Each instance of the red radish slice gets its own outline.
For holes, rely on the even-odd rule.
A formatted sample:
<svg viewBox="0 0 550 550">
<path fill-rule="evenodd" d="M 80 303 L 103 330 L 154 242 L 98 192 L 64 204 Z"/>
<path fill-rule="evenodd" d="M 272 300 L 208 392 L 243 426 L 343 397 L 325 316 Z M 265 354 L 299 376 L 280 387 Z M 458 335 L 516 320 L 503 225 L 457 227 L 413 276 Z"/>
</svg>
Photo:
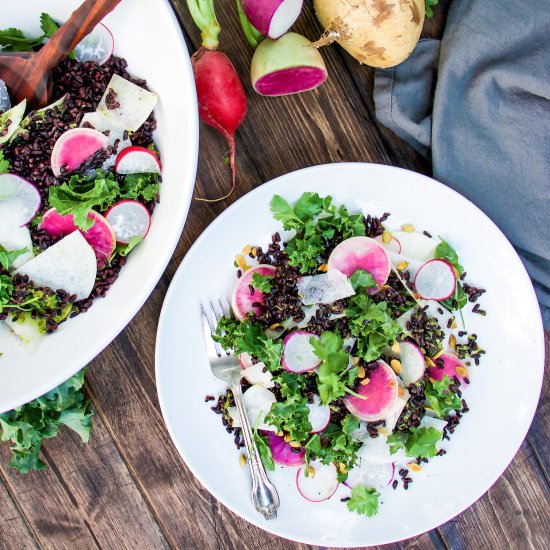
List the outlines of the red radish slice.
<svg viewBox="0 0 550 550">
<path fill-rule="evenodd" d="M 273 377 L 271 373 L 267 370 L 264 364 L 260 362 L 253 365 L 243 370 L 242 375 L 250 384 L 255 385 L 260 385 L 265 387 L 269 389 L 274 387 Z"/>
<path fill-rule="evenodd" d="M 26 101 L 25 99 L 17 105 L 0 115 L 0 145 L 7 142 L 15 133 L 18 129 L 23 119 L 26 107 Z"/>
<path fill-rule="evenodd" d="M 302 277 L 298 283 L 298 291 L 301 299 L 304 305 L 327 304 L 354 295 L 355 292 L 346 275 L 335 269 L 329 269 L 328 272 L 318 275 Z"/>
<path fill-rule="evenodd" d="M 104 265 L 104 260 L 108 259 L 113 252 L 116 245 L 116 239 L 112 228 L 107 220 L 93 209 L 88 214 L 88 219 L 94 220 L 94 225 L 86 231 L 81 231 L 82 235 L 93 249 L 100 267 Z M 53 237 L 57 237 L 61 235 L 68 235 L 74 232 L 78 229 L 74 222 L 73 214 L 61 215 L 53 208 L 45 213 L 39 228 L 44 230 Z"/>
<path fill-rule="evenodd" d="M 287 32 L 292 26 L 300 14 L 303 4 L 303 0 L 241 0 L 241 5 L 244 12 L 251 24 L 262 34 L 272 39 L 277 39 Z"/>
<path fill-rule="evenodd" d="M 154 152 L 146 148 L 138 146 L 130 146 L 123 150 L 117 157 L 115 165 L 115 171 L 120 174 L 154 173 L 161 174 L 161 166 L 160 161 Z"/>
<path fill-rule="evenodd" d="M 349 277 L 356 271 L 361 269 L 370 273 L 379 286 L 385 284 L 389 276 L 391 269 L 391 264 L 389 256 L 383 246 L 373 239 L 366 237 L 359 236 L 347 239 L 342 242 L 334 249 L 329 258 L 328 263 L 330 269 L 337 269 Z M 369 289 L 369 293 L 375 293 L 378 289 Z"/>
<path fill-rule="evenodd" d="M 254 364 L 251 355 L 245 352 L 239 355 L 239 360 L 243 369 L 246 369 L 253 366 Z"/>
<path fill-rule="evenodd" d="M 409 341 L 404 341 L 399 343 L 400 349 L 400 359 L 402 370 L 400 374 L 403 383 L 406 387 L 418 381 L 424 374 L 426 366 L 425 358 L 417 345 Z"/>
<path fill-rule="evenodd" d="M 312 426 L 312 429 L 310 433 L 317 433 L 324 430 L 330 421 L 331 415 L 331 410 L 329 405 L 323 405 L 320 403 L 320 399 L 318 395 L 314 395 L 313 399 L 313 403 L 308 403 L 307 406 L 309 410 L 308 418 Z"/>
<path fill-rule="evenodd" d="M 40 193 L 35 185 L 24 179 L 13 174 L 2 174 L 0 177 L 0 225 L 6 227 L 19 227 L 27 224 L 33 219 L 40 208 L 41 204 L 41 198 Z"/>
<path fill-rule="evenodd" d="M 266 39 L 259 45 L 254 54 L 251 66 L 251 76 L 253 87 L 259 94 L 267 96 L 277 96 L 293 94 L 314 89 L 323 84 L 328 75 L 322 56 L 316 48 L 310 47 L 311 43 L 308 39 L 296 33 L 289 32 L 277 40 Z"/>
<path fill-rule="evenodd" d="M 440 241 L 437 239 L 431 238 L 422 233 L 414 232 L 396 231 L 391 234 L 400 242 L 401 248 L 401 254 L 417 261 L 425 262 L 434 258 L 435 251 Z"/>
<path fill-rule="evenodd" d="M 71 171 L 77 168 L 90 157 L 108 144 L 108 138 L 103 134 L 93 129 L 85 128 L 75 128 L 67 131 L 60 136 L 56 142 L 52 151 L 51 160 L 52 171 L 56 177 L 60 177 L 63 166 L 69 171 Z"/>
<path fill-rule="evenodd" d="M 11 103 L 8 91 L 6 85 L 4 81 L 0 79 L 0 112 L 3 113 L 8 112 L 11 107 Z"/>
<path fill-rule="evenodd" d="M 376 463 L 360 458 L 360 463 L 349 471 L 347 479 L 345 483 L 348 487 L 352 488 L 358 485 L 363 485 L 369 488 L 373 488 L 377 490 L 382 490 L 392 482 L 394 477 L 395 467 L 394 463 Z M 359 458 L 361 455 L 361 448 L 358 453 Z"/>
<path fill-rule="evenodd" d="M 282 358 L 282 363 L 285 370 L 294 373 L 303 373 L 315 369 L 321 362 L 318 356 L 314 353 L 314 349 L 310 342 L 311 337 L 319 340 L 319 337 L 313 333 L 305 331 L 295 331 L 286 336 L 284 340 L 284 348 Z"/>
<path fill-rule="evenodd" d="M 462 373 L 466 373 L 467 369 L 462 361 L 454 355 L 448 353 L 444 353 L 439 358 L 434 361 L 436 363 L 436 367 L 429 367 L 429 377 L 435 380 L 442 380 L 445 374 L 449 376 L 450 379 L 457 378 L 461 384 L 464 384 L 464 377 L 457 373 L 457 368 L 460 368 Z M 442 369 L 437 366 L 440 361 L 443 363 Z"/>
<path fill-rule="evenodd" d="M 112 34 L 108 28 L 100 22 L 92 31 L 92 32 L 88 35 L 75 46 L 74 50 L 77 61 L 84 62 L 94 61 L 102 66 L 111 56 L 114 50 L 114 39 Z"/>
<path fill-rule="evenodd" d="M 145 238 L 149 230 L 151 219 L 149 212 L 143 204 L 134 200 L 124 200 L 117 203 L 107 210 L 105 217 L 113 229 L 117 243 L 127 244 L 135 237 Z"/>
<path fill-rule="evenodd" d="M 383 240 L 382 236 L 375 237 L 375 240 L 378 242 L 389 251 L 393 252 L 398 254 L 402 252 L 402 249 L 400 241 L 392 234 L 392 235 L 391 239 L 389 243 L 384 243 Z"/>
<path fill-rule="evenodd" d="M 275 462 L 284 466 L 300 466 L 304 464 L 305 450 L 301 449 L 297 452 L 289 443 L 285 442 L 283 437 L 278 436 L 272 432 L 268 432 L 267 435 L 270 448 Z"/>
<path fill-rule="evenodd" d="M 378 360 L 374 368 L 369 375 L 369 383 L 365 385 L 359 385 L 355 391 L 365 399 L 353 396 L 346 398 L 344 402 L 350 413 L 362 420 L 371 421 L 375 421 L 383 419 L 391 409 L 394 404 L 397 397 L 398 389 L 398 383 L 396 375 L 389 365 L 382 360 Z"/>
<path fill-rule="evenodd" d="M 310 466 L 315 470 L 314 475 L 305 476 L 306 468 L 299 469 L 296 476 L 296 484 L 299 492 L 304 498 L 312 502 L 319 502 L 327 500 L 335 493 L 339 485 L 337 478 L 337 470 L 333 463 L 326 465 L 319 461 L 310 461 Z"/>
<path fill-rule="evenodd" d="M 445 300 L 451 297 L 454 292 L 456 285 L 456 276 L 452 267 L 448 262 L 438 259 L 427 261 L 419 270 L 415 276 L 414 283 L 415 287 L 420 296 L 425 299 Z"/>
<path fill-rule="evenodd" d="M 261 314 L 261 307 L 252 305 L 255 303 L 263 304 L 264 298 L 264 294 L 256 289 L 251 292 L 249 287 L 251 284 L 254 272 L 264 276 L 274 276 L 276 272 L 276 268 L 270 265 L 264 265 L 260 265 L 248 270 L 238 281 L 232 296 L 232 308 L 235 315 L 239 320 L 244 319 L 249 312 L 257 315 Z"/>
</svg>

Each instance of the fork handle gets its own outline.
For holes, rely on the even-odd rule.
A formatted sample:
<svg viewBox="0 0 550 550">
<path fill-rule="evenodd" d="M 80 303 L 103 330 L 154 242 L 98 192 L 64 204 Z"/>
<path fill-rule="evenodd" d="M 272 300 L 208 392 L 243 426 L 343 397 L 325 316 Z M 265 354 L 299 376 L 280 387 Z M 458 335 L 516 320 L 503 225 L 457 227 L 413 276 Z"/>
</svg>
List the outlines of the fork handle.
<svg viewBox="0 0 550 550">
<path fill-rule="evenodd" d="M 242 390 L 240 382 L 232 387 L 234 397 L 238 414 L 240 418 L 245 444 L 247 449 L 252 480 L 252 488 L 251 497 L 256 510 L 262 514 L 267 521 L 276 518 L 280 502 L 278 493 L 275 487 L 269 480 L 257 448 L 256 444 L 253 439 L 251 427 L 244 407 Z"/>
</svg>

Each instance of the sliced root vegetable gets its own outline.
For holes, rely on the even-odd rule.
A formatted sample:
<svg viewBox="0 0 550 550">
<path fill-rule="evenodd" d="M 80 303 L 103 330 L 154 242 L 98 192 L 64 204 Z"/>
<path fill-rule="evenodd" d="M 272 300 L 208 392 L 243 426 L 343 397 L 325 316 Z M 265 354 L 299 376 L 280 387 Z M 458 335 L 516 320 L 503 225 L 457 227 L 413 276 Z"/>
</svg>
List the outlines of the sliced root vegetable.
<svg viewBox="0 0 550 550">
<path fill-rule="evenodd" d="M 71 295 L 76 295 L 78 300 L 87 299 L 93 288 L 97 272 L 97 265 L 94 251 L 79 232 L 75 231 L 17 269 L 16 273 L 28 276 L 30 280 L 38 286 L 48 287 L 54 290 L 62 289 Z"/>
<path fill-rule="evenodd" d="M 272 405 L 277 401 L 273 393 L 264 387 L 259 385 L 253 385 L 243 393 L 243 402 L 251 426 L 257 427 L 260 429 L 270 431 L 276 431 L 275 427 L 265 424 L 265 417 L 270 410 Z M 241 427 L 240 420 L 236 408 L 230 408 L 229 413 L 233 420 L 233 427 Z"/>
<path fill-rule="evenodd" d="M 319 337 L 313 333 L 305 331 L 295 331 L 286 336 L 284 340 L 284 348 L 282 358 L 282 364 L 285 370 L 294 373 L 303 373 L 314 369 L 320 365 L 320 358 L 314 353 L 314 349 L 310 342 L 311 338 L 319 339 Z"/>
<path fill-rule="evenodd" d="M 456 285 L 456 276 L 452 267 L 448 262 L 438 259 L 427 261 L 418 271 L 414 279 L 414 285 L 419 295 L 424 299 L 445 300 L 451 297 L 454 292 Z"/>
<path fill-rule="evenodd" d="M 0 340 L 6 339 L 12 337 L 13 337 L 13 333 L 9 327 L 5 322 L 6 321 L 0 321 Z"/>
<path fill-rule="evenodd" d="M 304 498 L 312 502 L 320 502 L 329 499 L 336 491 L 339 485 L 337 478 L 337 470 L 333 463 L 326 465 L 319 461 L 310 461 L 310 466 L 313 470 L 306 478 L 307 468 L 299 468 L 296 477 L 296 482 L 298 490 Z"/>
<path fill-rule="evenodd" d="M 325 273 L 312 276 L 302 277 L 298 283 L 298 291 L 301 299 L 304 305 L 327 304 L 354 295 L 355 292 L 346 275 L 335 269 L 330 269 Z"/>
<path fill-rule="evenodd" d="M 6 324 L 12 332 L 14 334 L 19 338 L 25 349 L 28 354 L 34 353 L 37 349 L 41 340 L 44 335 L 41 331 L 38 322 L 27 315 L 24 315 L 15 321 L 10 316 L 6 320 Z"/>
<path fill-rule="evenodd" d="M 75 46 L 74 50 L 76 58 L 79 62 L 84 62 L 93 61 L 102 65 L 110 58 L 114 50 L 114 39 L 112 34 L 108 28 L 100 22 L 88 35 Z"/>
<path fill-rule="evenodd" d="M 117 157 L 115 165 L 115 171 L 120 174 L 154 173 L 161 174 L 161 165 L 160 161 L 155 153 L 146 148 L 138 146 L 131 146 L 124 149 Z"/>
<path fill-rule="evenodd" d="M 365 460 L 373 463 L 382 464 L 397 462 L 399 463 L 406 460 L 406 456 L 403 449 L 399 449 L 393 456 L 390 452 L 390 448 L 387 442 L 387 435 L 380 433 L 378 437 L 374 438 L 370 437 L 367 430 L 365 428 L 366 435 L 358 439 L 364 443 L 359 452 L 362 460 Z"/>
<path fill-rule="evenodd" d="M 34 256 L 33 251 L 33 245 L 29 228 L 25 226 L 21 227 L 5 225 L 4 226 L 0 220 L 0 244 L 6 251 L 11 251 L 27 249 L 27 251 L 16 258 L 12 265 L 13 269 L 17 269 L 28 261 Z"/>
<path fill-rule="evenodd" d="M 252 359 L 251 355 L 245 352 L 239 355 L 239 360 L 243 369 L 246 369 L 253 366 L 255 364 Z"/>
<path fill-rule="evenodd" d="M 382 235 L 374 238 L 375 240 L 381 244 L 387 250 L 398 254 L 401 253 L 402 249 L 400 241 L 392 234 L 388 243 L 384 242 L 384 238 Z"/>
<path fill-rule="evenodd" d="M 6 85 L 4 81 L 0 79 L 0 113 L 7 112 L 11 107 L 11 103 L 8 91 Z"/>
<path fill-rule="evenodd" d="M 304 464 L 305 452 L 302 448 L 299 452 L 288 443 L 281 437 L 272 432 L 268 432 L 267 435 L 270 448 L 275 462 L 284 466 L 300 466 Z"/>
<path fill-rule="evenodd" d="M 398 396 L 394 404 L 394 405 L 388 413 L 385 419 L 385 429 L 388 434 L 393 431 L 402 412 L 408 401 L 410 397 L 410 393 L 404 386 L 400 385 L 398 391 Z"/>
<path fill-rule="evenodd" d="M 260 265 L 250 269 L 239 279 L 232 296 L 232 308 L 235 315 L 239 320 L 244 319 L 249 312 L 257 315 L 261 314 L 261 306 L 252 304 L 263 304 L 264 298 L 264 294 L 255 288 L 251 293 L 250 287 L 254 273 L 264 276 L 274 276 L 276 272 L 276 268 L 270 265 Z"/>
<path fill-rule="evenodd" d="M 116 239 L 112 228 L 108 221 L 101 215 L 93 210 L 88 213 L 88 219 L 94 221 L 92 227 L 86 231 L 81 231 L 84 238 L 92 248 L 97 258 L 98 265 L 101 267 L 106 259 L 110 257 L 113 252 L 116 245 Z M 40 229 L 44 229 L 47 233 L 53 237 L 58 237 L 61 235 L 70 235 L 78 229 L 74 222 L 73 214 L 61 215 L 53 208 L 45 213 L 39 226 Z"/>
<path fill-rule="evenodd" d="M 26 107 L 26 100 L 23 100 L 22 102 L 0 115 L 0 145 L 8 141 L 15 133 L 18 129 L 23 119 Z"/>
<path fill-rule="evenodd" d="M 307 406 L 309 410 L 308 418 L 312 426 L 312 429 L 310 433 L 316 433 L 324 430 L 330 421 L 331 415 L 331 410 L 328 404 L 324 405 L 320 403 L 320 399 L 318 395 L 314 395 L 313 399 L 313 403 L 308 403 Z"/>
<path fill-rule="evenodd" d="M 273 388 L 275 384 L 274 384 L 272 375 L 267 369 L 264 364 L 260 362 L 255 364 L 248 367 L 243 370 L 242 375 L 250 384 L 255 385 L 260 385 L 268 389 Z"/>
<path fill-rule="evenodd" d="M 114 74 L 106 88 L 105 92 L 96 110 L 102 113 L 110 124 L 129 131 L 137 131 L 147 119 L 155 107 L 158 101 L 157 95 L 115 74 Z"/>
<path fill-rule="evenodd" d="M 426 366 L 425 358 L 417 345 L 409 341 L 400 342 L 400 351 L 399 355 L 401 364 L 402 371 L 399 375 L 403 383 L 406 387 L 418 381 L 424 374 Z"/>
<path fill-rule="evenodd" d="M 61 174 L 63 168 L 70 172 L 77 168 L 85 161 L 108 144 L 108 138 L 102 133 L 96 130 L 88 128 L 74 128 L 67 131 L 60 136 L 53 147 L 51 158 L 51 165 L 53 173 L 58 178 Z"/>
<path fill-rule="evenodd" d="M 330 256 L 328 261 L 329 269 L 337 269 L 349 277 L 358 270 L 364 270 L 371 274 L 374 279 L 379 286 L 385 284 L 389 276 L 391 269 L 391 264 L 389 256 L 385 249 L 378 242 L 371 238 L 359 236 L 347 239 L 340 243 L 333 251 Z M 369 293 L 374 293 L 378 289 L 369 289 Z"/>
<path fill-rule="evenodd" d="M 397 397 L 398 389 L 398 383 L 396 375 L 390 366 L 382 360 L 378 360 L 375 367 L 371 371 L 368 378 L 369 382 L 366 384 L 360 384 L 355 390 L 362 398 L 354 396 L 347 397 L 344 401 L 346 407 L 353 415 L 362 420 L 369 421 L 375 421 L 383 419 L 391 409 L 394 404 Z"/>
<path fill-rule="evenodd" d="M 434 258 L 435 250 L 440 242 L 439 239 L 431 238 L 422 233 L 417 232 L 395 231 L 391 235 L 398 240 L 401 246 L 401 250 L 399 252 L 403 255 L 414 260 L 425 262 Z"/>
<path fill-rule="evenodd" d="M 124 200 L 117 203 L 107 210 L 105 217 L 114 232 L 117 242 L 124 244 L 128 244 L 134 237 L 145 238 L 149 230 L 151 219 L 149 212 L 143 204 L 134 200 Z"/>
<path fill-rule="evenodd" d="M 464 378 L 467 372 L 467 369 L 463 362 L 457 357 L 449 353 L 443 353 L 436 361 L 436 365 L 442 365 L 442 369 L 438 366 L 434 367 L 429 367 L 429 377 L 435 380 L 442 380 L 446 374 L 452 380 L 457 377 L 461 384 L 464 384 Z"/>
<path fill-rule="evenodd" d="M 352 488 L 357 485 L 361 485 L 378 490 L 382 490 L 392 482 L 394 477 L 395 467 L 394 463 L 375 463 L 361 458 L 361 448 L 358 453 L 359 460 L 359 464 L 349 471 L 347 479 L 345 483 L 348 487 Z"/>
<path fill-rule="evenodd" d="M 301 12 L 303 5 L 303 0 L 241 0 L 242 9 L 250 22 L 260 33 L 272 39 L 276 39 L 280 37 L 288 31 L 297 19 Z"/>
<path fill-rule="evenodd" d="M 296 33 L 289 32 L 277 40 L 266 39 L 259 45 L 254 54 L 251 67 L 251 75 L 253 87 L 259 94 L 267 96 L 277 96 L 293 94 L 314 89 L 321 85 L 326 80 L 328 73 L 322 57 L 318 50 L 311 47 L 311 42 L 306 38 Z"/>
<path fill-rule="evenodd" d="M 27 224 L 32 220 L 40 208 L 41 204 L 41 198 L 40 193 L 35 185 L 24 179 L 13 174 L 2 174 L 0 177 L 0 227 L 19 227 Z"/>
<path fill-rule="evenodd" d="M 420 267 L 424 264 L 421 262 L 413 259 L 398 253 L 391 252 L 389 253 L 390 257 L 392 266 L 399 274 L 406 272 L 408 272 L 411 280 L 413 280 Z"/>
</svg>

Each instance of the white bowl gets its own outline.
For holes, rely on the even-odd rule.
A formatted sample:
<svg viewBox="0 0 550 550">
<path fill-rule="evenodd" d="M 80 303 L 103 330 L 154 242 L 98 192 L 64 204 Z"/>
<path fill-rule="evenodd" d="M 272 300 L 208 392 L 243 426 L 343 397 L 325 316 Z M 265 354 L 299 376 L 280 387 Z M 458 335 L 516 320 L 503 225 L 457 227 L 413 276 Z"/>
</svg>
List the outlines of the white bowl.
<svg viewBox="0 0 550 550">
<path fill-rule="evenodd" d="M 155 210 L 150 232 L 145 240 L 130 256 L 118 279 L 104 299 L 98 299 L 88 312 L 64 323 L 56 333 L 43 338 L 37 351 L 29 356 L 15 339 L 0 339 L 0 412 L 16 407 L 43 394 L 64 381 L 84 366 L 105 348 L 128 323 L 146 300 L 161 276 L 179 240 L 188 211 L 195 179 L 198 151 L 198 114 L 194 81 L 188 52 L 177 20 L 167 0 L 132 0 L 121 3 L 105 20 L 115 39 L 115 54 L 127 59 L 130 74 L 147 80 L 148 86 L 161 97 L 155 112 L 158 123 L 155 139 L 161 151 L 163 163 L 163 181 L 161 185 L 161 201 Z M 2 15 L 2 28 L 13 26 L 35 36 L 40 34 L 39 17 L 42 12 L 48 12 L 55 20 L 64 21 L 81 2 L 77 0 L 17 0 Z"/>
</svg>

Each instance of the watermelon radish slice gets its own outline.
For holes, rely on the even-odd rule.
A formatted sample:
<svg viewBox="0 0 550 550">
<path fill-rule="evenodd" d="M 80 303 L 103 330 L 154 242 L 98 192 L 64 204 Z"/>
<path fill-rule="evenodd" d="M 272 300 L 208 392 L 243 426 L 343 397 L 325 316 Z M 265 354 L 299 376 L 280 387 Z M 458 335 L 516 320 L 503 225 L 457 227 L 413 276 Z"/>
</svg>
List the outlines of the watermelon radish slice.
<svg viewBox="0 0 550 550">
<path fill-rule="evenodd" d="M 92 61 L 102 65 L 110 58 L 114 50 L 114 39 L 112 34 L 108 28 L 100 22 L 88 35 L 75 46 L 74 51 L 77 61 L 82 62 L 87 62 Z"/>
<path fill-rule="evenodd" d="M 67 131 L 60 136 L 56 142 L 52 151 L 51 160 L 51 165 L 53 173 L 56 177 L 60 177 L 63 166 L 69 171 L 78 168 L 81 164 L 98 151 L 106 146 L 109 140 L 104 134 L 96 130 L 88 128 L 74 128 Z"/>
<path fill-rule="evenodd" d="M 442 380 L 446 373 L 452 381 L 456 377 L 462 385 L 464 383 L 464 378 L 457 374 L 457 368 L 463 369 L 463 372 L 468 372 L 463 362 L 457 357 L 449 353 L 443 353 L 436 361 L 436 366 L 440 359 L 443 363 L 443 368 L 435 367 L 429 367 L 429 377 L 435 380 Z"/>
<path fill-rule="evenodd" d="M 347 479 L 345 483 L 348 487 L 352 488 L 357 485 L 361 485 L 378 490 L 381 490 L 387 486 L 393 481 L 395 470 L 395 463 L 375 463 L 361 458 L 361 449 L 357 452 L 360 459 L 359 464 L 349 471 Z"/>
<path fill-rule="evenodd" d="M 353 287 L 349 282 L 348 277 L 336 269 L 330 269 L 325 273 L 312 276 L 302 277 L 298 283 L 298 291 L 301 299 L 304 305 L 327 304 L 346 298 L 355 294 Z"/>
<path fill-rule="evenodd" d="M 2 174 L 0 177 L 0 227 L 11 227 L 9 228 L 24 226 L 32 220 L 40 208 L 41 204 L 41 196 L 36 186 L 28 181 L 20 177 L 13 174 Z"/>
<path fill-rule="evenodd" d="M 146 207 L 140 202 L 133 200 L 124 200 L 117 203 L 107 210 L 105 217 L 111 226 L 116 236 L 116 241 L 123 244 L 127 244 L 135 237 L 145 238 L 149 230 L 151 221 L 151 217 Z"/>
<path fill-rule="evenodd" d="M 25 248 L 28 252 L 22 254 L 16 258 L 12 265 L 13 268 L 16 269 L 28 261 L 34 256 L 33 251 L 33 245 L 29 228 L 25 226 L 21 227 L 5 225 L 0 222 L 0 244 L 5 250 L 10 251 L 20 250 Z"/>
<path fill-rule="evenodd" d="M 242 320 L 250 313 L 257 315 L 261 314 L 261 306 L 252 304 L 263 304 L 264 300 L 264 294 L 256 289 L 251 292 L 249 287 L 251 284 L 254 272 L 264 276 L 274 276 L 276 272 L 276 268 L 270 265 L 262 264 L 250 269 L 239 279 L 232 296 L 232 308 L 237 319 Z"/>
<path fill-rule="evenodd" d="M 265 417 L 270 410 L 272 405 L 277 401 L 273 393 L 264 387 L 259 385 L 253 385 L 243 393 L 243 402 L 251 426 L 258 427 L 258 429 L 269 431 L 276 431 L 276 427 L 265 424 Z M 227 410 L 232 418 L 234 427 L 241 427 L 239 416 L 235 407 L 231 407 Z"/>
<path fill-rule="evenodd" d="M 260 362 L 253 365 L 243 370 L 242 375 L 250 384 L 255 385 L 260 385 L 268 389 L 273 388 L 274 386 L 273 377 L 271 373 L 267 370 L 264 364 Z"/>
<path fill-rule="evenodd" d="M 356 388 L 356 392 L 364 398 L 352 396 L 347 397 L 344 401 L 345 405 L 351 414 L 362 420 L 371 422 L 383 419 L 391 409 L 394 404 L 397 397 L 398 387 L 398 383 L 396 375 L 390 366 L 382 360 L 378 360 L 374 368 L 369 375 L 369 383 L 364 385 L 360 385 Z"/>
<path fill-rule="evenodd" d="M 306 499 L 312 502 L 319 502 L 327 500 L 335 493 L 339 485 L 337 478 L 337 470 L 333 463 L 326 465 L 319 461 L 315 460 L 310 462 L 310 466 L 315 470 L 315 474 L 306 477 L 306 468 L 300 468 L 297 473 L 296 478 L 296 483 L 299 493 Z"/>
<path fill-rule="evenodd" d="M 107 220 L 93 209 L 88 214 L 88 219 L 93 220 L 94 224 L 89 230 L 80 232 L 94 251 L 97 258 L 98 266 L 103 266 L 105 260 L 109 258 L 112 254 L 116 245 L 116 239 L 112 228 Z M 53 237 L 71 234 L 77 230 L 72 214 L 64 215 L 60 215 L 53 207 L 44 214 L 39 228 L 45 230 Z"/>
<path fill-rule="evenodd" d="M 391 264 L 389 256 L 384 247 L 373 239 L 366 237 L 359 236 L 347 239 L 342 242 L 334 249 L 329 258 L 328 263 L 329 269 L 336 269 L 345 274 L 348 278 L 356 271 L 360 269 L 364 270 L 370 273 L 379 286 L 385 284 L 389 276 L 391 269 Z M 374 293 L 378 290 L 376 288 L 369 289 L 369 293 Z"/>
<path fill-rule="evenodd" d="M 26 107 L 26 101 L 25 99 L 17 105 L 0 115 L 0 145 L 8 141 L 15 133 L 18 129 L 23 119 Z"/>
<path fill-rule="evenodd" d="M 456 276 L 452 267 L 448 262 L 438 259 L 427 261 L 418 271 L 414 279 L 414 285 L 419 295 L 424 299 L 445 300 L 451 297 L 455 290 L 456 286 Z"/>
<path fill-rule="evenodd" d="M 401 242 L 393 234 L 389 243 L 384 243 L 381 235 L 376 237 L 375 236 L 375 240 L 381 244 L 387 250 L 391 252 L 398 253 L 398 254 L 402 252 Z"/>
<path fill-rule="evenodd" d="M 314 349 L 310 342 L 311 337 L 319 340 L 319 337 L 313 333 L 305 331 L 295 331 L 286 336 L 284 340 L 284 348 L 282 358 L 282 364 L 285 370 L 294 373 L 303 373 L 314 369 L 319 366 L 321 361 L 318 356 L 314 353 Z"/>
<path fill-rule="evenodd" d="M 120 174 L 152 173 L 161 174 L 161 166 L 160 161 L 154 152 L 146 148 L 138 146 L 132 146 L 124 149 L 117 157 L 115 164 L 115 171 Z"/>
<path fill-rule="evenodd" d="M 0 113 L 4 113 L 8 111 L 11 107 L 11 102 L 8 91 L 6 85 L 4 81 L 0 79 Z"/>
<path fill-rule="evenodd" d="M 313 403 L 308 403 L 307 406 L 309 410 L 308 418 L 312 426 L 312 429 L 310 433 L 317 433 L 324 430 L 330 421 L 331 415 L 331 410 L 328 404 L 324 405 L 320 403 L 320 399 L 318 395 L 314 395 L 313 399 Z"/>
<path fill-rule="evenodd" d="M 78 300 L 88 298 L 94 286 L 97 270 L 96 258 L 93 250 L 80 233 L 75 231 L 50 247 L 43 252 L 20 267 L 15 273 L 25 275 L 38 286 L 48 287 L 54 290 L 62 289 L 71 295 L 75 294 Z"/>
<path fill-rule="evenodd" d="M 284 466 L 300 466 L 304 464 L 305 450 L 301 449 L 297 452 L 289 443 L 285 442 L 283 437 L 278 436 L 272 432 L 268 432 L 267 435 L 270 448 L 275 462 Z"/>
<path fill-rule="evenodd" d="M 391 234 L 400 242 L 401 248 L 400 253 L 405 256 L 414 260 L 425 262 L 434 258 L 436 248 L 440 243 L 439 239 L 431 238 L 422 233 L 416 232 L 395 231 Z"/>
<path fill-rule="evenodd" d="M 425 358 L 417 345 L 409 341 L 400 342 L 400 359 L 402 370 L 399 376 L 400 376 L 405 387 L 406 387 L 418 381 L 424 374 L 426 366 Z"/>
</svg>

